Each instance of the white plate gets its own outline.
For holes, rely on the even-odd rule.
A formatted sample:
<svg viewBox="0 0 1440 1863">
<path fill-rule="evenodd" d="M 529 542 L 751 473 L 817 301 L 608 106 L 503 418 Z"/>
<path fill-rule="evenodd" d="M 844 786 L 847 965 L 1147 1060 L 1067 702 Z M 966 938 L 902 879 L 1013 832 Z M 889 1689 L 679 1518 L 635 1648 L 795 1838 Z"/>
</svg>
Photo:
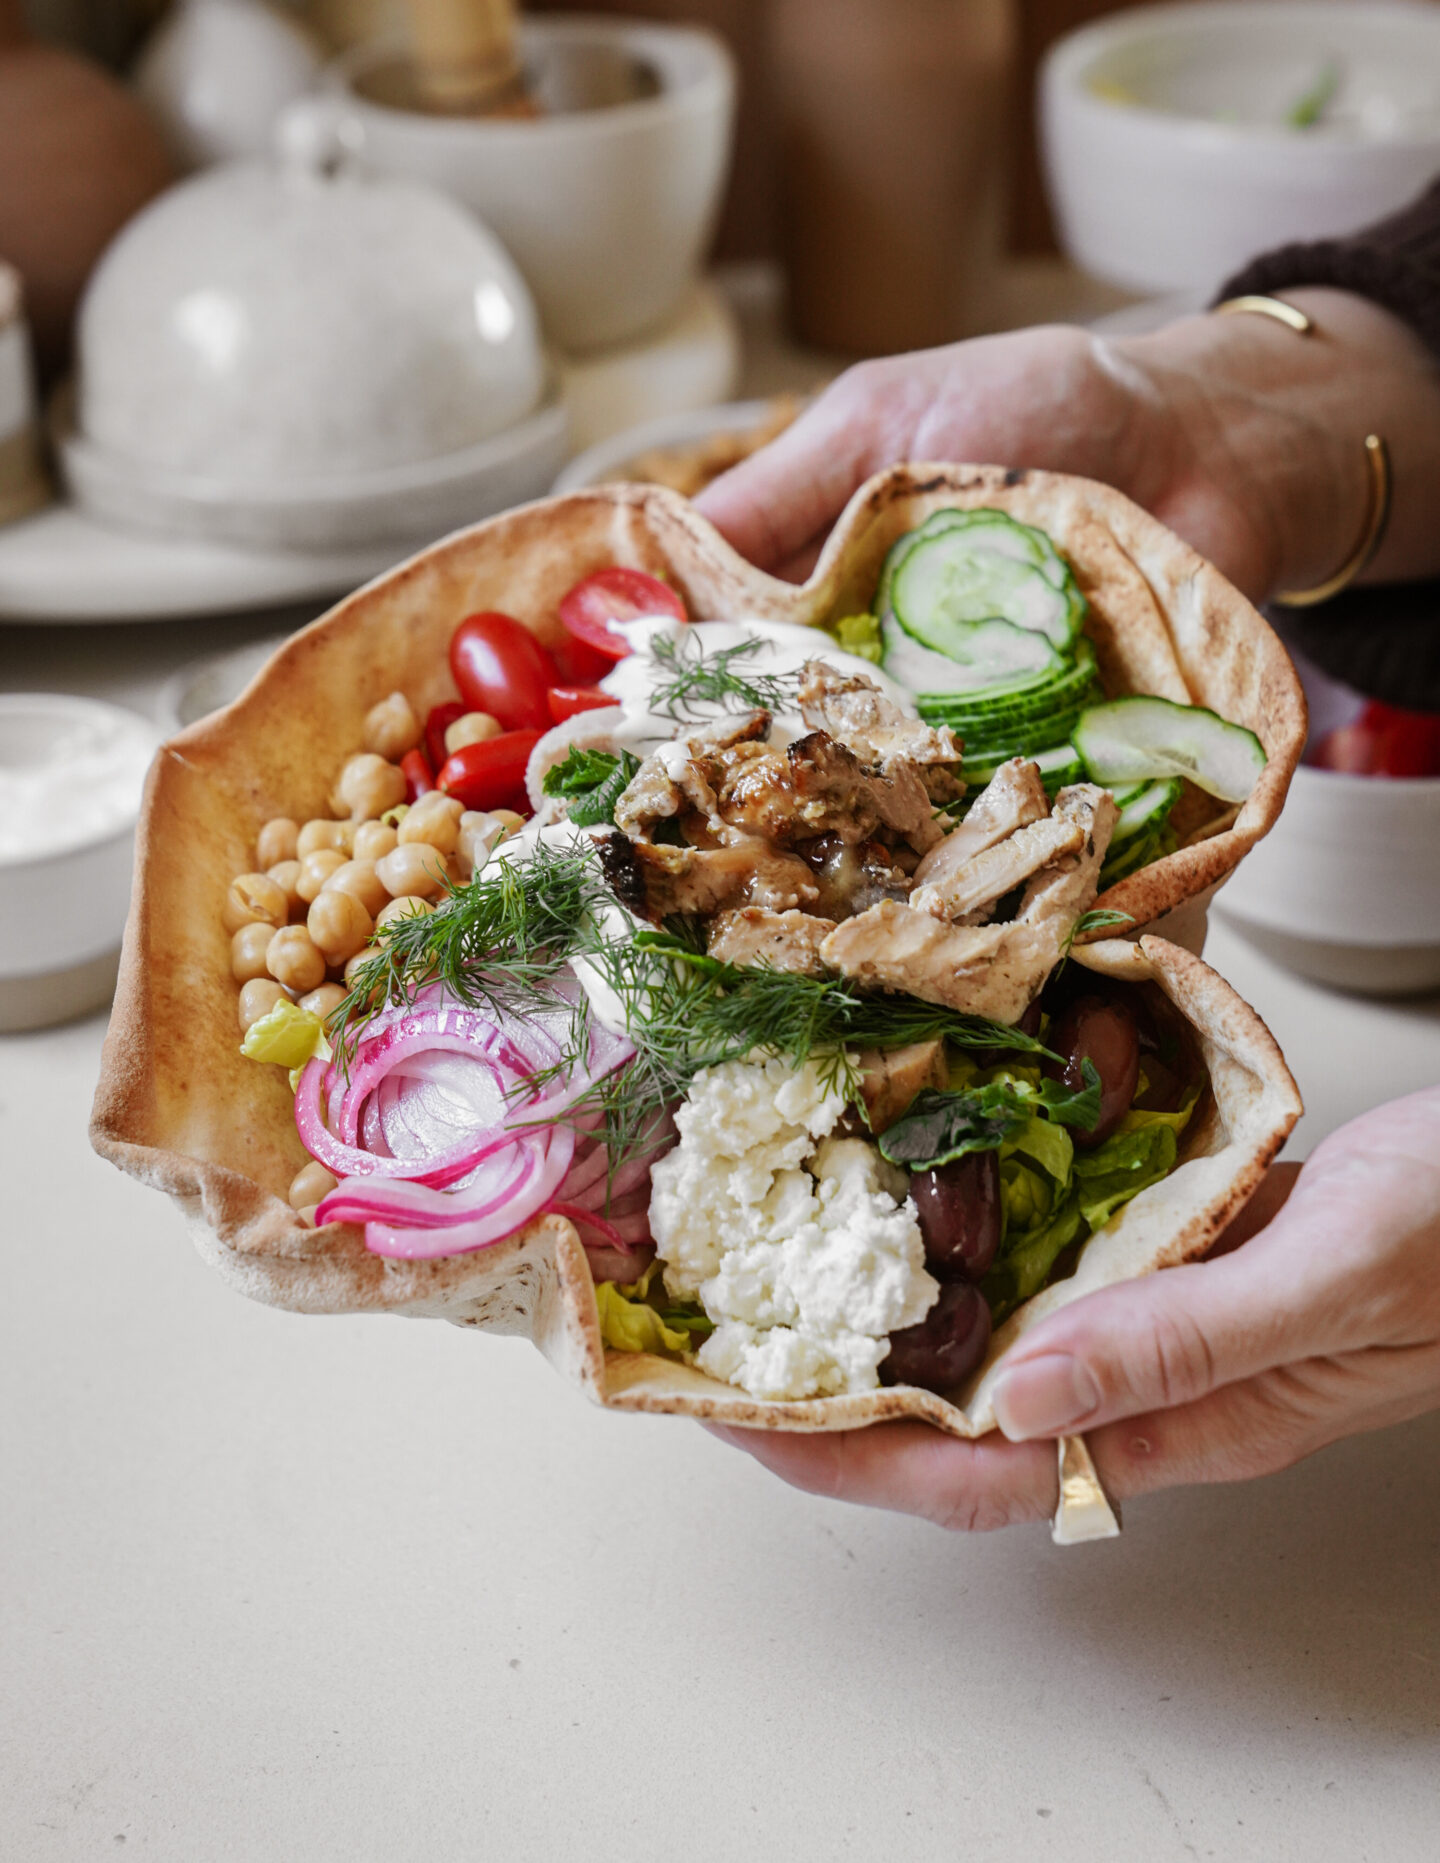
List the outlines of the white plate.
<svg viewBox="0 0 1440 1863">
<path fill-rule="evenodd" d="M 405 546 L 387 545 L 335 553 L 266 552 L 208 543 L 173 541 L 105 526 L 63 503 L 0 529 L 0 621 L 70 624 L 164 620 L 246 611 L 340 594 L 373 577 L 409 553 Z"/>
<path fill-rule="evenodd" d="M 625 429 L 586 449 L 570 462 L 556 479 L 553 489 L 557 495 L 594 486 L 616 477 L 630 461 L 649 449 L 691 446 L 722 433 L 744 432 L 760 425 L 770 415 L 773 403 L 767 399 L 757 399 L 662 415 Z"/>
</svg>

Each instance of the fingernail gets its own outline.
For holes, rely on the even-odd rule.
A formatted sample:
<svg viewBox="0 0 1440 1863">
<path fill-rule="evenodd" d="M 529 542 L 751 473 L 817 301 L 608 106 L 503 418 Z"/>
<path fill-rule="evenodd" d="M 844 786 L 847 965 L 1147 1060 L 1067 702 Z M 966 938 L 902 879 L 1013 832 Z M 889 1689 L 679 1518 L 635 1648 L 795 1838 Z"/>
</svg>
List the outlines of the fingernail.
<svg viewBox="0 0 1440 1863">
<path fill-rule="evenodd" d="M 1055 1434 L 1074 1426 L 1095 1410 L 1100 1400 L 1099 1386 L 1085 1364 L 1066 1354 L 1050 1354 L 1019 1365 L 1003 1374 L 995 1388 L 993 1400 L 997 1422 L 1004 1435 L 1014 1442 Z"/>
</svg>

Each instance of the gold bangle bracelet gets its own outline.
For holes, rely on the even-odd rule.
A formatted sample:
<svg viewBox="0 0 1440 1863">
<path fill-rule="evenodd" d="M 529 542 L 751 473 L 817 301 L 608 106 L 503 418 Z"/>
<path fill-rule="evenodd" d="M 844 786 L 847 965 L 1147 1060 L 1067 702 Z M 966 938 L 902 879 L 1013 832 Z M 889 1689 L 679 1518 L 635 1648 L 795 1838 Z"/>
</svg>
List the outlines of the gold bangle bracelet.
<svg viewBox="0 0 1440 1863">
<path fill-rule="evenodd" d="M 1328 601 L 1352 583 L 1372 561 L 1383 541 L 1392 504 L 1392 472 L 1388 447 L 1380 434 L 1366 434 L 1364 442 L 1369 480 L 1369 493 L 1366 513 L 1359 541 L 1337 571 L 1323 582 L 1308 589 L 1277 592 L 1273 600 L 1290 607 L 1312 607 Z M 1275 297 L 1254 294 L 1228 299 L 1214 308 L 1217 315 L 1254 314 L 1265 316 L 1304 337 L 1318 334 L 1316 323 L 1299 309 Z"/>
</svg>

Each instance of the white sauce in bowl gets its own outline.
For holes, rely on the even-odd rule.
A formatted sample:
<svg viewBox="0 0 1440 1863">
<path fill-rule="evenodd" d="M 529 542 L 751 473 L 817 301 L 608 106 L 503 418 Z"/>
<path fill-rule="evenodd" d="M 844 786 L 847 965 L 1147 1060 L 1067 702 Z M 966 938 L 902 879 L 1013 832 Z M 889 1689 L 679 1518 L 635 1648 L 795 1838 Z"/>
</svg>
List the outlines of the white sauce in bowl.
<svg viewBox="0 0 1440 1863">
<path fill-rule="evenodd" d="M 132 827 L 137 817 L 146 773 L 159 741 L 159 731 L 142 716 L 107 703 L 63 695 L 21 693 L 0 696 L 0 867 L 44 860 L 107 839 Z"/>
</svg>

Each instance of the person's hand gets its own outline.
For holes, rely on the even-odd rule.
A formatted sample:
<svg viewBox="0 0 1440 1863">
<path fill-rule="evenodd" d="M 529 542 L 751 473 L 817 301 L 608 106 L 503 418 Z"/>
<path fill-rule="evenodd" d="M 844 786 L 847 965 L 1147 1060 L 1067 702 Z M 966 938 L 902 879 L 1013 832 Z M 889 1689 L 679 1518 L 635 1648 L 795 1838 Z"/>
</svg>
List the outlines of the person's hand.
<svg viewBox="0 0 1440 1863">
<path fill-rule="evenodd" d="M 716 481 L 695 502 L 743 555 L 761 567 L 797 579 L 809 572 L 826 534 L 850 496 L 869 475 L 899 461 L 983 463 L 1056 470 L 1109 482 L 1163 520 L 1257 601 L 1278 587 L 1308 586 L 1332 572 L 1360 532 L 1370 490 L 1362 443 L 1367 430 L 1386 434 L 1395 464 L 1395 501 L 1386 545 L 1375 567 L 1379 578 L 1440 572 L 1440 534 L 1433 522 L 1433 493 L 1440 480 L 1440 376 L 1412 332 L 1378 307 L 1339 291 L 1289 293 L 1315 317 L 1321 337 L 1305 339 L 1261 316 L 1194 317 L 1147 337 L 1108 341 L 1070 327 L 1036 328 L 857 366 L 842 376 L 773 443 Z"/>
<path fill-rule="evenodd" d="M 797 1486 L 829 1496 L 921 1515 L 949 1528 L 982 1529 L 1052 1515 L 1057 1499 L 1055 1436 L 1083 1431 L 1106 1489 L 1116 1499 L 1181 1484 L 1241 1480 L 1281 1470 L 1340 1437 L 1402 1421 L 1440 1406 L 1440 1087 L 1378 1108 L 1331 1135 L 1301 1170 L 1279 1164 L 1212 1258 L 1104 1289 L 1077 1301 L 1023 1335 L 995 1392 L 1001 1432 L 967 1443 L 915 1422 L 821 1436 L 729 1429 L 715 1431 Z"/>
</svg>

